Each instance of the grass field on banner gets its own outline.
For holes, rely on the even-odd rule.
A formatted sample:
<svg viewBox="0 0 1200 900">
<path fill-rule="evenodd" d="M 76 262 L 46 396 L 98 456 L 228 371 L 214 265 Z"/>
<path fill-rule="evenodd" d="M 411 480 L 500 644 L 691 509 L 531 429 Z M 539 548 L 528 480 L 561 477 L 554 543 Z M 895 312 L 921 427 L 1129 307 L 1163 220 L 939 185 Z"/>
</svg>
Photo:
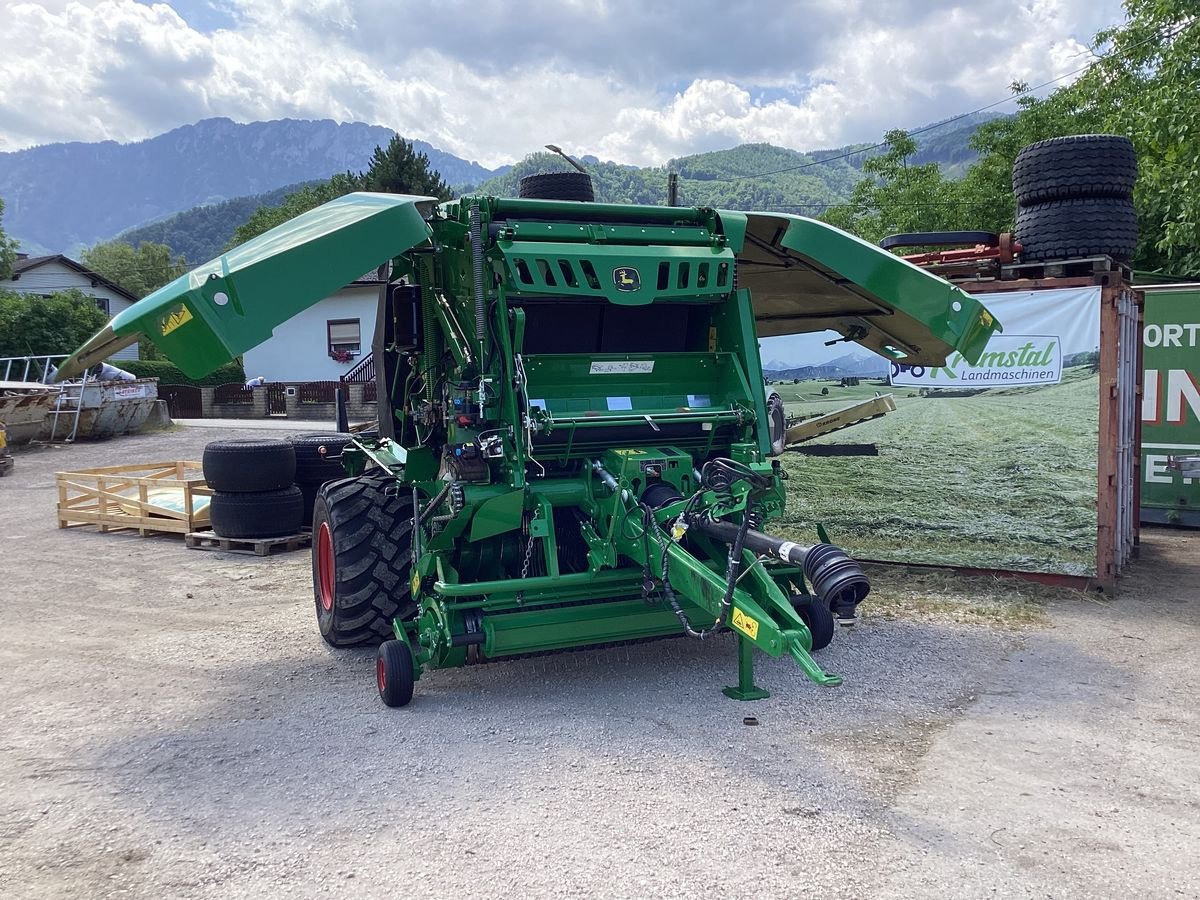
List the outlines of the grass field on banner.
<svg viewBox="0 0 1200 900">
<path fill-rule="evenodd" d="M 898 409 L 891 414 L 815 440 L 814 444 L 876 443 L 880 456 L 813 457 L 789 450 L 782 459 L 787 473 L 788 509 L 778 529 L 793 540 L 812 542 L 817 522 L 825 525 L 832 540 L 861 558 L 1081 574 L 1093 573 L 1095 556 L 1098 377 L 1088 366 L 1065 369 L 1061 385 L 1033 388 L 996 389 L 965 397 L 919 396 L 914 389 L 895 388 Z M 848 389 L 816 382 L 777 386 L 791 416 L 825 412 L 892 389 L 871 383 Z M 820 395 L 821 387 L 830 387 L 829 397 Z"/>
</svg>

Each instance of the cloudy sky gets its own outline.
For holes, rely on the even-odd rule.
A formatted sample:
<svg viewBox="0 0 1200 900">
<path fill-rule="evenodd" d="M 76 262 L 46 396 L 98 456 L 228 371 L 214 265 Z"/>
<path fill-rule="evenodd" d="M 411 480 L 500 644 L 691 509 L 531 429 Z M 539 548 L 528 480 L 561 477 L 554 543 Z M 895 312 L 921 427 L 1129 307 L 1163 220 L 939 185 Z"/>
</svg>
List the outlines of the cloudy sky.
<svg viewBox="0 0 1200 900">
<path fill-rule="evenodd" d="M 478 0 L 178 0 L 169 4 L 116 0 L 0 0 L 0 151 L 65 140 L 136 140 L 212 115 L 247 121 L 284 117 L 325 118 L 381 124 L 487 166 L 512 161 L 550 141 L 576 153 L 638 164 L 660 163 L 672 156 L 757 140 L 806 150 L 877 138 L 889 127 L 916 127 L 1004 97 L 1011 81 L 1045 82 L 1087 62 L 1086 43 L 1097 30 L 1123 19 L 1117 0 L 757 0 L 563 0 L 512 2 Z"/>
</svg>

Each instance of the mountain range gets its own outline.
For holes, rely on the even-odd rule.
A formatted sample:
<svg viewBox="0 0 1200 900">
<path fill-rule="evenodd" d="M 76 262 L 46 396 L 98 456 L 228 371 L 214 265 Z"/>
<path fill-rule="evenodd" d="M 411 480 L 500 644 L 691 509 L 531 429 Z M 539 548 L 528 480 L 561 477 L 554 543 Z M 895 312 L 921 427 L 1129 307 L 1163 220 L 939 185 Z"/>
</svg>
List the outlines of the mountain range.
<svg viewBox="0 0 1200 900">
<path fill-rule="evenodd" d="M 289 119 L 241 124 L 220 118 L 204 120 L 134 144 L 65 142 L 0 154 L 0 197 L 5 203 L 3 227 L 28 253 L 72 252 L 119 235 L 132 242 L 151 240 L 166 243 L 195 264 L 220 253 L 234 231 L 258 206 L 278 204 L 289 188 L 340 172 L 365 170 L 375 147 L 385 145 L 395 132 L 379 125 Z M 663 203 L 668 170 L 679 172 L 681 204 L 770 209 L 813 215 L 846 198 L 862 175 L 861 164 L 873 150 L 867 144 L 806 153 L 765 144 L 748 145 L 673 159 L 665 167 L 639 167 L 582 157 L 596 184 L 597 200 L 612 202 Z M 453 189 L 515 196 L 520 176 L 565 168 L 566 161 L 542 152 L 511 165 L 491 170 L 417 140 L 413 142 Z M 936 161 L 949 172 L 959 171 L 974 158 L 967 141 L 984 116 L 974 116 L 918 136 L 920 162 Z"/>
<path fill-rule="evenodd" d="M 395 132 L 385 127 L 356 123 L 342 124 L 329 120 L 281 120 L 240 124 L 226 118 L 211 118 L 136 143 L 122 144 L 114 141 L 57 143 L 0 154 L 0 199 L 5 200 L 4 228 L 29 253 L 74 251 L 133 227 L 195 207 L 260 193 L 342 172 L 365 170 L 375 147 L 386 145 Z M 485 180 L 496 172 L 418 141 L 413 142 L 450 184 Z"/>
<path fill-rule="evenodd" d="M 889 363 L 882 356 L 859 352 L 852 352 L 817 365 L 794 366 L 776 359 L 763 364 L 764 376 L 773 381 L 780 381 L 822 379 L 853 377 L 865 378 L 886 377 L 889 369 Z"/>
</svg>

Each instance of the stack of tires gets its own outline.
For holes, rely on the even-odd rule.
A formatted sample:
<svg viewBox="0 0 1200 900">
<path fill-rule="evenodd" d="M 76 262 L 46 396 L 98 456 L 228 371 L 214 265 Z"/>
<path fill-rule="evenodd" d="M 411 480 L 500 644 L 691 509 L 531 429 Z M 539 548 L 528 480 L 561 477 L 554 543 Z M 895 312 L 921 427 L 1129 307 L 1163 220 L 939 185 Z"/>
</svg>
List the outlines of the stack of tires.
<svg viewBox="0 0 1200 900">
<path fill-rule="evenodd" d="M 292 435 L 288 439 L 294 449 L 295 461 L 295 483 L 302 493 L 303 501 L 302 524 L 307 527 L 312 525 L 315 499 L 320 488 L 326 482 L 347 477 L 341 462 L 341 452 L 351 440 L 350 434 L 335 432 L 310 432 Z"/>
<path fill-rule="evenodd" d="M 1013 186 L 1017 202 L 1016 239 L 1022 244 L 1021 258 L 1025 263 L 1107 256 L 1127 262 L 1135 250 L 1137 231 L 1132 192 L 1137 171 L 1135 150 L 1129 139 L 1111 135 L 1079 135 L 1041 141 L 1025 147 L 1016 158 L 1013 170 Z"/>
<path fill-rule="evenodd" d="M 261 539 L 297 534 L 301 528 L 304 510 L 304 498 L 300 488 L 294 485 L 297 464 L 295 449 L 287 440 L 216 440 L 206 446 L 203 456 L 203 474 L 213 493 L 210 508 L 210 519 L 216 536 L 233 539 Z"/>
</svg>

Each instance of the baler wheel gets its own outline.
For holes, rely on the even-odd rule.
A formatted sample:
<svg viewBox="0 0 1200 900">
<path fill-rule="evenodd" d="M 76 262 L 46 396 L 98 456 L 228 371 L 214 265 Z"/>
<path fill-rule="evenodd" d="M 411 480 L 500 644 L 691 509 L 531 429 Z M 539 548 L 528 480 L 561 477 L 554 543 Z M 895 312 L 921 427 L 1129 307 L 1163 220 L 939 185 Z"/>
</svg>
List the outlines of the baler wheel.
<svg viewBox="0 0 1200 900">
<path fill-rule="evenodd" d="M 384 704 L 390 707 L 404 707 L 412 700 L 414 688 L 413 658 L 409 648 L 403 641 L 392 639 L 382 643 L 379 648 L 376 664 L 376 678 L 379 694 Z"/>
<path fill-rule="evenodd" d="M 830 607 L 809 595 L 793 595 L 793 603 L 794 607 L 809 629 L 812 636 L 812 651 L 820 650 L 828 646 L 832 641 L 835 630 L 835 619 Z"/>
<path fill-rule="evenodd" d="M 410 586 L 412 515 L 412 500 L 406 493 L 387 493 L 387 488 L 396 486 L 394 477 L 373 475 L 328 482 L 320 488 L 314 506 L 312 567 L 315 607 L 319 631 L 326 642 L 335 647 L 374 645 L 393 636 L 392 622 L 395 617 L 407 618 L 415 612 Z"/>
</svg>

